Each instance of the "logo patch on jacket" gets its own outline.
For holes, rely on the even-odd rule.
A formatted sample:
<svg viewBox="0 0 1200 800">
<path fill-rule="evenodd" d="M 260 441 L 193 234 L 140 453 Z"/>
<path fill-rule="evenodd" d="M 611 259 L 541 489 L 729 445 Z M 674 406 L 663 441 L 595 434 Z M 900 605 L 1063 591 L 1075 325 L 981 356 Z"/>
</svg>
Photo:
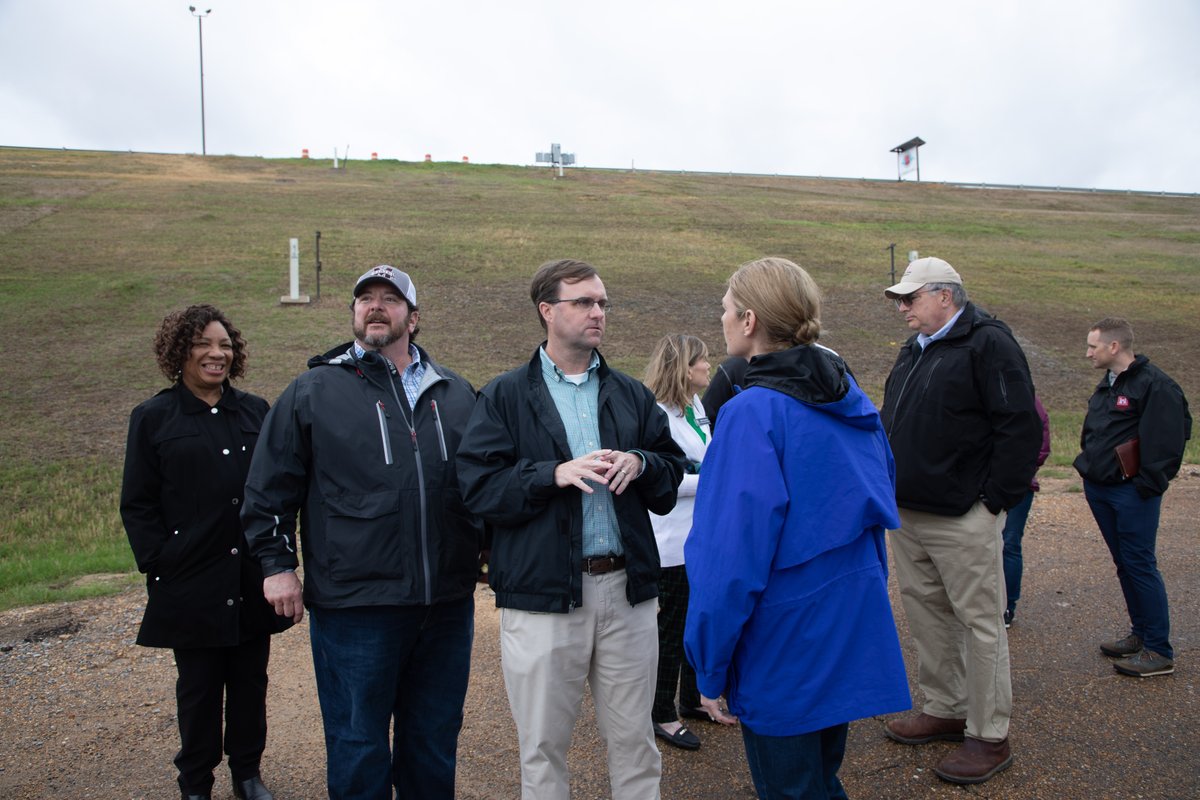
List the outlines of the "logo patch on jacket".
<svg viewBox="0 0 1200 800">
<path fill-rule="evenodd" d="M 1129 398 L 1123 395 L 1119 395 L 1116 399 L 1115 403 L 1115 407 L 1120 410 L 1128 410 L 1130 407 L 1130 403 Z"/>
</svg>

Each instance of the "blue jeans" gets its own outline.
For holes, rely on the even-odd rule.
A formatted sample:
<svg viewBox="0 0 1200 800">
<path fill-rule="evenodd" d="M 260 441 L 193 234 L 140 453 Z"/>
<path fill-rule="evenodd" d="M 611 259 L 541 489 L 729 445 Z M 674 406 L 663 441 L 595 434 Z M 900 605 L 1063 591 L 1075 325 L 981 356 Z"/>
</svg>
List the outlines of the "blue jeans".
<svg viewBox="0 0 1200 800">
<path fill-rule="evenodd" d="M 389 606 L 310 610 L 310 635 L 318 693 L 326 740 L 328 793 L 331 800 L 391 800 L 393 785 L 399 798 L 453 800 L 457 742 L 462 723 L 473 635 L 474 597 L 428 606 Z M 389 734 L 394 725 L 394 747 L 389 747 Z"/>
<path fill-rule="evenodd" d="M 1169 641 L 1169 610 L 1165 585 L 1158 569 L 1155 550 L 1162 496 L 1142 500 L 1131 482 L 1114 485 L 1101 485 L 1084 480 L 1085 496 L 1113 559 L 1131 623 L 1131 633 L 1141 638 L 1146 649 L 1173 659 L 1173 650 Z"/>
<path fill-rule="evenodd" d="M 1030 489 L 1017 505 L 1008 511 L 1002 534 L 1003 540 L 1003 562 L 1007 599 L 1007 611 L 1011 613 L 1015 611 L 1016 604 L 1019 598 L 1023 571 L 1022 540 L 1028 516 L 1030 512 L 1035 493 Z"/>
<path fill-rule="evenodd" d="M 837 775 L 845 753 L 849 724 L 844 723 L 821 730 L 799 735 L 778 737 L 755 734 L 745 724 L 741 725 L 747 758 L 755 788 L 760 800 L 846 800 L 847 796 Z"/>
</svg>

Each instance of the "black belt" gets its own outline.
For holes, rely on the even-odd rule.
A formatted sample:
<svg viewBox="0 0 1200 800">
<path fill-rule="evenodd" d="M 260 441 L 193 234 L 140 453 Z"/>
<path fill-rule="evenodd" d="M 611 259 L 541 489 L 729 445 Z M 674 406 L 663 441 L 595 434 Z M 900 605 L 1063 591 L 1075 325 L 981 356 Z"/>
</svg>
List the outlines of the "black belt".
<svg viewBox="0 0 1200 800">
<path fill-rule="evenodd" d="M 618 555 L 614 556 L 592 557 L 582 559 L 582 573 L 589 575 L 598 575 L 625 568 L 626 560 L 623 555 Z"/>
</svg>

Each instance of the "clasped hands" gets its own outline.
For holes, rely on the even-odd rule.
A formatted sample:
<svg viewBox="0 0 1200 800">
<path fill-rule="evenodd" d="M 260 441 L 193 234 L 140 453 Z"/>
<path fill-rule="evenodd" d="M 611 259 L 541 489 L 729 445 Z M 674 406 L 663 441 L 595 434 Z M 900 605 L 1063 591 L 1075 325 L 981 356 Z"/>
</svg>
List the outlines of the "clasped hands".
<svg viewBox="0 0 1200 800">
<path fill-rule="evenodd" d="M 609 490 L 619 496 L 639 475 L 642 469 L 642 459 L 638 454 L 608 449 L 600 449 L 560 464 L 555 468 L 554 477 L 556 485 L 561 488 L 575 486 L 589 495 L 595 490 L 588 482 L 608 486 Z"/>
</svg>

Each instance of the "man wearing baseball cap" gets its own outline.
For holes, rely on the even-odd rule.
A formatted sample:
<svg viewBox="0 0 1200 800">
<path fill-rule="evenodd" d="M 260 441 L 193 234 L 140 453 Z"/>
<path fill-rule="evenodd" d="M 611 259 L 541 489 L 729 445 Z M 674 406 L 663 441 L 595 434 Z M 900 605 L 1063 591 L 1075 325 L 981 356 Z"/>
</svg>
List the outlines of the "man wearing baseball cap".
<svg viewBox="0 0 1200 800">
<path fill-rule="evenodd" d="M 921 258 L 910 263 L 900 282 L 884 290 L 914 334 L 904 343 L 886 383 L 881 416 L 896 460 L 896 496 L 902 526 L 892 536 L 898 584 L 918 656 L 918 683 L 925 700 L 921 713 L 887 722 L 885 735 L 902 744 L 917 745 L 939 740 L 962 741 L 962 745 L 935 766 L 937 776 L 958 784 L 982 783 L 1011 764 L 1008 729 L 1012 703 L 1008 647 L 1002 616 L 1006 606 L 1001 536 L 1007 511 L 1022 499 L 1034 474 L 1042 435 L 1027 361 L 1008 327 L 970 303 L 959 272 L 941 258 Z"/>
<path fill-rule="evenodd" d="M 287 387 L 262 425 L 247 483 L 242 517 L 250 550 L 263 563 L 264 595 L 278 612 L 299 622 L 308 608 L 315 675 L 325 731 L 329 798 L 373 800 L 386 796 L 453 799 L 457 745 L 469 672 L 482 526 L 464 507 L 458 488 L 455 454 L 476 398 L 473 387 L 413 343 L 419 319 L 415 286 L 407 273 L 383 264 L 365 272 L 356 282 L 350 307 L 354 340 L 308 362 L 310 369 Z M 296 574 L 298 531 L 304 551 L 304 584 Z"/>
</svg>

